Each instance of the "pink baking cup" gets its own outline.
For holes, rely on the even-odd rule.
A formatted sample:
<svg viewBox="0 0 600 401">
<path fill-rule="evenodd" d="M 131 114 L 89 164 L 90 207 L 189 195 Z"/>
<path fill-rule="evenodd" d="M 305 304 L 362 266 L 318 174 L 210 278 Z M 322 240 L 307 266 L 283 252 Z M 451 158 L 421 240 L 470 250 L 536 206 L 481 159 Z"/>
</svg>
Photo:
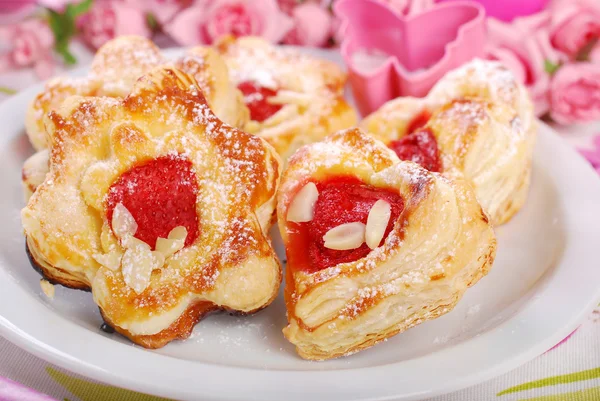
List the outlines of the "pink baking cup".
<svg viewBox="0 0 600 401">
<path fill-rule="evenodd" d="M 546 6 L 549 0 L 474 0 L 481 4 L 485 9 L 487 16 L 496 18 L 508 22 L 512 21 L 516 17 L 531 15 L 540 11 Z M 441 0 L 445 2 L 450 0 Z"/>
<path fill-rule="evenodd" d="M 374 0 L 341 0 L 335 4 L 335 12 L 342 19 L 344 39 L 341 45 L 341 52 L 349 71 L 349 77 L 358 108 L 363 115 L 367 114 L 377 109 L 384 103 L 399 96 L 424 96 L 435 83 L 447 72 L 478 56 L 482 56 L 486 37 L 485 12 L 482 6 L 475 2 L 456 1 L 437 4 L 431 9 L 419 14 L 408 16 L 401 15 L 382 2 Z M 358 51 L 384 54 L 388 57 L 377 67 L 367 70 L 356 65 L 353 59 L 353 54 Z"/>
</svg>

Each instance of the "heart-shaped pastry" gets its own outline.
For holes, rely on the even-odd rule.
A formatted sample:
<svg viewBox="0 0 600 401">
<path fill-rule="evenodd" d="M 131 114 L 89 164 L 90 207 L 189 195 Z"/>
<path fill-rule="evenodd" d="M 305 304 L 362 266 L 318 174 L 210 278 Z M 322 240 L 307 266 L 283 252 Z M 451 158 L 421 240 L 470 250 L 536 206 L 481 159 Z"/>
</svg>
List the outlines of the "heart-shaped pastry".
<svg viewBox="0 0 600 401">
<path fill-rule="evenodd" d="M 495 226 L 506 222 L 524 205 L 529 189 L 532 158 L 537 129 L 532 102 L 525 87 L 518 82 L 510 71 L 498 62 L 476 59 L 446 74 L 424 98 L 402 97 L 389 101 L 361 122 L 361 127 L 394 150 L 400 159 L 414 161 L 431 171 L 457 171 L 472 183 L 480 203 Z"/>
<path fill-rule="evenodd" d="M 279 227 L 286 249 L 287 259 L 285 297 L 289 324 L 284 330 L 285 337 L 295 345 L 300 356 L 307 359 L 322 360 L 357 352 L 400 332 L 450 311 L 468 288 L 487 273 L 495 258 L 496 240 L 487 216 L 477 201 L 474 191 L 466 180 L 429 172 L 413 162 L 400 161 L 386 145 L 354 128 L 331 135 L 322 142 L 303 147 L 291 158 L 282 178 L 277 207 Z"/>
<path fill-rule="evenodd" d="M 374 0 L 340 0 L 334 8 L 343 21 L 344 39 L 341 45 L 341 52 L 348 67 L 350 80 L 359 110 L 364 115 L 376 109 L 384 103 L 399 96 L 423 96 L 447 72 L 474 58 L 482 55 L 485 42 L 485 11 L 479 4 L 472 2 L 452 2 L 437 4 L 432 9 L 422 13 L 409 16 L 402 16 L 384 3 Z M 354 54 L 360 51 L 382 53 L 388 56 L 383 63 L 376 68 L 367 71 L 356 65 Z"/>
</svg>

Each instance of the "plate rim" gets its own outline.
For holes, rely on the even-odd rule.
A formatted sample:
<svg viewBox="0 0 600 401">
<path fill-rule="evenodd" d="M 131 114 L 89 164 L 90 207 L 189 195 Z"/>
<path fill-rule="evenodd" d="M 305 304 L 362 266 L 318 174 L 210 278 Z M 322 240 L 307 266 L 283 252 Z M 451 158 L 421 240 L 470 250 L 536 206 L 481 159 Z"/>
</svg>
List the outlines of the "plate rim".
<svg viewBox="0 0 600 401">
<path fill-rule="evenodd" d="M 466 368 L 446 365 L 473 346 L 481 350 L 496 343 L 501 332 L 509 329 L 519 336 L 528 319 L 544 308 L 543 301 L 550 297 L 558 279 L 564 279 L 574 258 L 581 261 L 594 256 L 593 241 L 580 241 L 568 236 L 574 231 L 600 236 L 600 209 L 593 210 L 589 202 L 583 206 L 590 206 L 590 213 L 583 221 L 583 226 L 569 225 L 579 219 L 564 217 L 565 242 L 563 251 L 549 276 L 547 271 L 542 277 L 541 289 L 535 298 L 529 300 L 512 316 L 498 326 L 475 337 L 418 358 L 377 366 L 326 371 L 274 370 L 265 370 L 242 367 L 230 367 L 180 359 L 151 352 L 97 335 L 92 336 L 94 345 L 107 345 L 109 351 L 115 350 L 122 360 L 117 364 L 102 352 L 89 351 L 90 347 L 76 351 L 82 340 L 67 344 L 59 339 L 66 332 L 72 336 L 88 330 L 55 314 L 53 318 L 64 319 L 63 325 L 57 332 L 58 327 L 34 328 L 27 318 L 13 314 L 6 303 L 19 287 L 5 284 L 13 281 L 0 261 L 0 318 L 0 335 L 21 348 L 49 362 L 92 379 L 120 387 L 165 397 L 188 399 L 222 400 L 255 394 L 264 400 L 279 400 L 281 392 L 332 399 L 363 400 L 374 401 L 396 399 L 408 400 L 443 394 L 476 384 L 511 370 L 546 351 L 570 334 L 593 309 L 600 298 L 600 287 L 588 288 L 575 293 L 578 299 L 576 310 L 559 310 L 562 324 L 555 323 L 551 331 L 543 330 L 534 343 L 532 339 L 513 345 L 512 352 L 489 366 L 470 366 L 470 374 L 460 374 Z M 600 182 L 594 170 L 548 125 L 541 123 L 536 153 L 541 145 L 560 150 L 552 156 L 561 160 L 567 159 L 562 175 L 578 175 L 582 177 L 578 182 L 585 190 L 572 184 L 576 191 L 590 194 L 600 204 Z M 397 393 L 401 383 L 408 385 L 413 381 L 396 377 L 400 365 L 425 372 L 433 366 L 453 368 L 453 373 L 433 387 L 416 386 L 407 392 Z M 26 104 L 42 87 L 41 82 L 0 103 L 0 120 L 5 116 L 15 117 L 14 109 Z M 594 272 L 592 268 L 583 268 L 591 263 L 578 263 L 580 269 L 569 271 L 574 274 L 583 270 Z M 203 381 L 201 389 L 189 384 L 197 381 L 198 377 L 211 379 Z M 14 135 L 0 139 L 1 151 Z M 559 201 L 571 200 L 574 194 L 567 196 L 561 191 Z M 42 306 L 33 294 L 22 294 Z M 180 376 L 175 377 L 171 371 L 176 365 Z M 561 204 L 563 213 L 576 213 L 567 209 Z M 330 383 L 343 383 L 343 389 Z M 369 377 L 369 383 L 364 386 L 364 377 Z M 88 67 L 82 67 L 74 73 L 79 73 Z M 309 388 L 305 385 L 308 380 L 313 385 Z M 161 366 L 161 370 L 153 370 L 154 366 Z M 40 336 L 40 328 L 47 333 Z M 600 279 L 600 270 L 595 277 Z"/>
</svg>

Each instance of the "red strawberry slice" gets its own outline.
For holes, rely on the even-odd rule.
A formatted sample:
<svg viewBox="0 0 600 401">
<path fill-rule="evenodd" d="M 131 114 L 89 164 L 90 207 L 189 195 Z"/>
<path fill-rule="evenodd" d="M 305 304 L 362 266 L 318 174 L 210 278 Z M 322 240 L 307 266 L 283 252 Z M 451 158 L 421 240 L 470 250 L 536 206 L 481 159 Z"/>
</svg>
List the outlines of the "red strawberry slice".
<svg viewBox="0 0 600 401">
<path fill-rule="evenodd" d="M 268 102 L 268 98 L 276 95 L 277 91 L 269 88 L 263 87 L 251 81 L 246 81 L 239 84 L 238 87 L 243 94 L 246 105 L 249 108 L 251 119 L 260 122 L 264 121 L 279 111 L 283 105 L 271 104 Z"/>
<path fill-rule="evenodd" d="M 423 110 L 423 111 L 412 119 L 408 125 L 407 130 L 407 134 L 410 134 L 419 129 L 424 127 L 427 123 L 431 117 L 431 115 L 428 110 Z"/>
<path fill-rule="evenodd" d="M 393 141 L 388 145 L 398 156 L 402 160 L 412 161 L 419 164 L 428 170 L 434 172 L 441 172 L 442 168 L 437 141 L 432 132 L 428 129 L 420 129 L 404 137 L 399 140 Z"/>
<path fill-rule="evenodd" d="M 198 186 L 192 163 L 186 158 L 179 156 L 168 156 L 158 158 L 134 167 L 120 176 L 112 185 L 109 190 L 107 200 L 107 219 L 111 223 L 114 207 L 121 202 L 133 216 L 138 226 L 135 237 L 147 243 L 154 249 L 158 237 L 167 238 L 170 231 L 174 228 L 180 226 L 186 227 L 187 231 L 185 246 L 192 244 L 198 236 L 200 224 L 196 210 L 196 205 Z"/>
<path fill-rule="evenodd" d="M 324 244 L 323 236 L 331 229 L 342 224 L 354 222 L 361 222 L 366 224 L 369 212 L 377 200 L 382 199 L 391 204 L 391 215 L 381 245 L 392 229 L 395 222 L 404 208 L 404 200 L 398 192 L 387 188 L 378 188 L 368 185 L 353 177 L 335 177 L 322 182 L 315 183 L 319 191 L 319 196 L 315 205 L 313 221 L 303 223 L 293 223 L 292 238 L 289 242 L 294 244 L 294 248 L 288 250 L 289 265 L 299 266 L 303 271 L 314 272 L 342 263 L 352 262 L 364 257 L 372 250 L 365 244 L 350 250 L 337 250 L 326 248 Z"/>
</svg>

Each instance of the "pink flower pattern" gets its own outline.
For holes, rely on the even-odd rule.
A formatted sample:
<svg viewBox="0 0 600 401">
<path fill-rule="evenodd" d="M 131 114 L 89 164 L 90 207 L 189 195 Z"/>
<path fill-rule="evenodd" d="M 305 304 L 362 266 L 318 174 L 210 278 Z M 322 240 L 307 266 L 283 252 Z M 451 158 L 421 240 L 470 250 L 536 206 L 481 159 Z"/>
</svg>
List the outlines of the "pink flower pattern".
<svg viewBox="0 0 600 401">
<path fill-rule="evenodd" d="M 92 9 L 77 20 L 80 39 L 94 49 L 116 36 L 128 34 L 150 37 L 157 31 L 163 31 L 160 42 L 166 45 L 169 40 L 183 46 L 210 44 L 223 35 L 243 36 L 255 34 L 273 43 L 323 47 L 341 43 L 340 22 L 332 12 L 334 0 L 95 0 Z M 492 18 L 488 18 L 488 42 L 486 48 L 486 57 L 504 63 L 529 90 L 538 116 L 551 116 L 559 124 L 568 124 L 600 118 L 597 112 L 597 73 L 600 63 L 600 42 L 591 50 L 585 45 L 600 37 L 600 3 L 596 0 L 551 0 L 543 11 L 505 22 Z M 54 70 L 53 42 L 51 32 L 43 20 L 29 17 L 25 22 L 0 27 L 0 36 L 8 45 L 3 46 L 7 51 L 0 55 L 0 71 L 18 68 L 33 68 L 40 77 L 50 76 Z M 23 0 L 0 5 L 0 23 L 17 15 L 29 15 L 36 5 L 63 13 L 67 4 L 78 0 Z M 428 11 L 438 0 L 376 0 L 387 4 L 402 15 L 413 15 Z M 583 49 L 589 49 L 585 53 L 586 66 L 580 64 Z M 568 82 L 575 74 L 579 77 L 574 82 Z M 153 19 L 157 24 L 148 25 Z M 30 29 L 35 24 L 40 28 Z"/>
<path fill-rule="evenodd" d="M 289 44 L 305 46 L 313 46 L 317 47 L 325 45 L 331 36 L 332 22 L 332 17 L 329 12 L 315 3 L 307 2 L 293 9 L 291 15 L 294 22 L 294 28 L 288 34 L 285 39 L 285 43 Z"/>
<path fill-rule="evenodd" d="M 600 120 L 600 64 L 595 64 L 587 62 L 568 64 L 559 69 L 553 77 L 551 84 L 551 116 L 557 122 L 563 124 L 569 124 L 579 122 L 586 122 Z"/>
<path fill-rule="evenodd" d="M 89 12 L 81 17 L 77 23 L 80 30 L 83 41 L 90 46 L 97 49 L 109 40 L 121 35 L 137 35 L 145 37 L 151 37 L 151 32 L 146 23 L 146 18 L 144 10 L 131 3 L 116 1 L 97 1 Z"/>
<path fill-rule="evenodd" d="M 291 17 L 280 10 L 278 3 L 274 0 L 201 0 L 180 13 L 165 27 L 165 31 L 179 44 L 187 46 L 212 43 L 222 35 L 230 34 L 236 36 L 244 36 L 249 35 L 260 36 L 273 43 L 279 43 L 292 28 L 294 23 Z"/>
<path fill-rule="evenodd" d="M 546 113 L 550 107 L 550 97 L 549 93 L 551 77 L 545 69 L 546 60 L 556 65 L 566 59 L 565 55 L 553 48 L 550 43 L 549 29 L 551 15 L 545 11 L 534 15 L 517 19 L 511 24 L 492 18 L 488 18 L 488 43 L 486 47 L 486 57 L 493 60 L 497 60 L 505 64 L 528 89 L 534 102 L 536 115 L 540 116 Z"/>
<path fill-rule="evenodd" d="M 557 0 L 552 3 L 550 10 L 552 16 L 551 27 L 551 39 L 554 46 L 561 51 L 567 54 L 572 58 L 576 56 L 581 49 L 593 38 L 600 36 L 600 3 L 596 0 Z"/>
<path fill-rule="evenodd" d="M 0 72 L 12 69 L 25 68 L 33 68 L 39 78 L 44 79 L 52 75 L 54 68 L 53 49 L 54 41 L 52 33 L 49 27 L 45 21 L 37 18 L 32 18 L 24 21 L 18 24 L 0 28 L 0 36 L 10 47 L 8 51 L 0 55 Z"/>
<path fill-rule="evenodd" d="M 593 139 L 593 145 L 592 149 L 579 149 L 579 151 L 583 157 L 585 157 L 591 164 L 594 169 L 600 174 L 600 133 Z"/>
</svg>

